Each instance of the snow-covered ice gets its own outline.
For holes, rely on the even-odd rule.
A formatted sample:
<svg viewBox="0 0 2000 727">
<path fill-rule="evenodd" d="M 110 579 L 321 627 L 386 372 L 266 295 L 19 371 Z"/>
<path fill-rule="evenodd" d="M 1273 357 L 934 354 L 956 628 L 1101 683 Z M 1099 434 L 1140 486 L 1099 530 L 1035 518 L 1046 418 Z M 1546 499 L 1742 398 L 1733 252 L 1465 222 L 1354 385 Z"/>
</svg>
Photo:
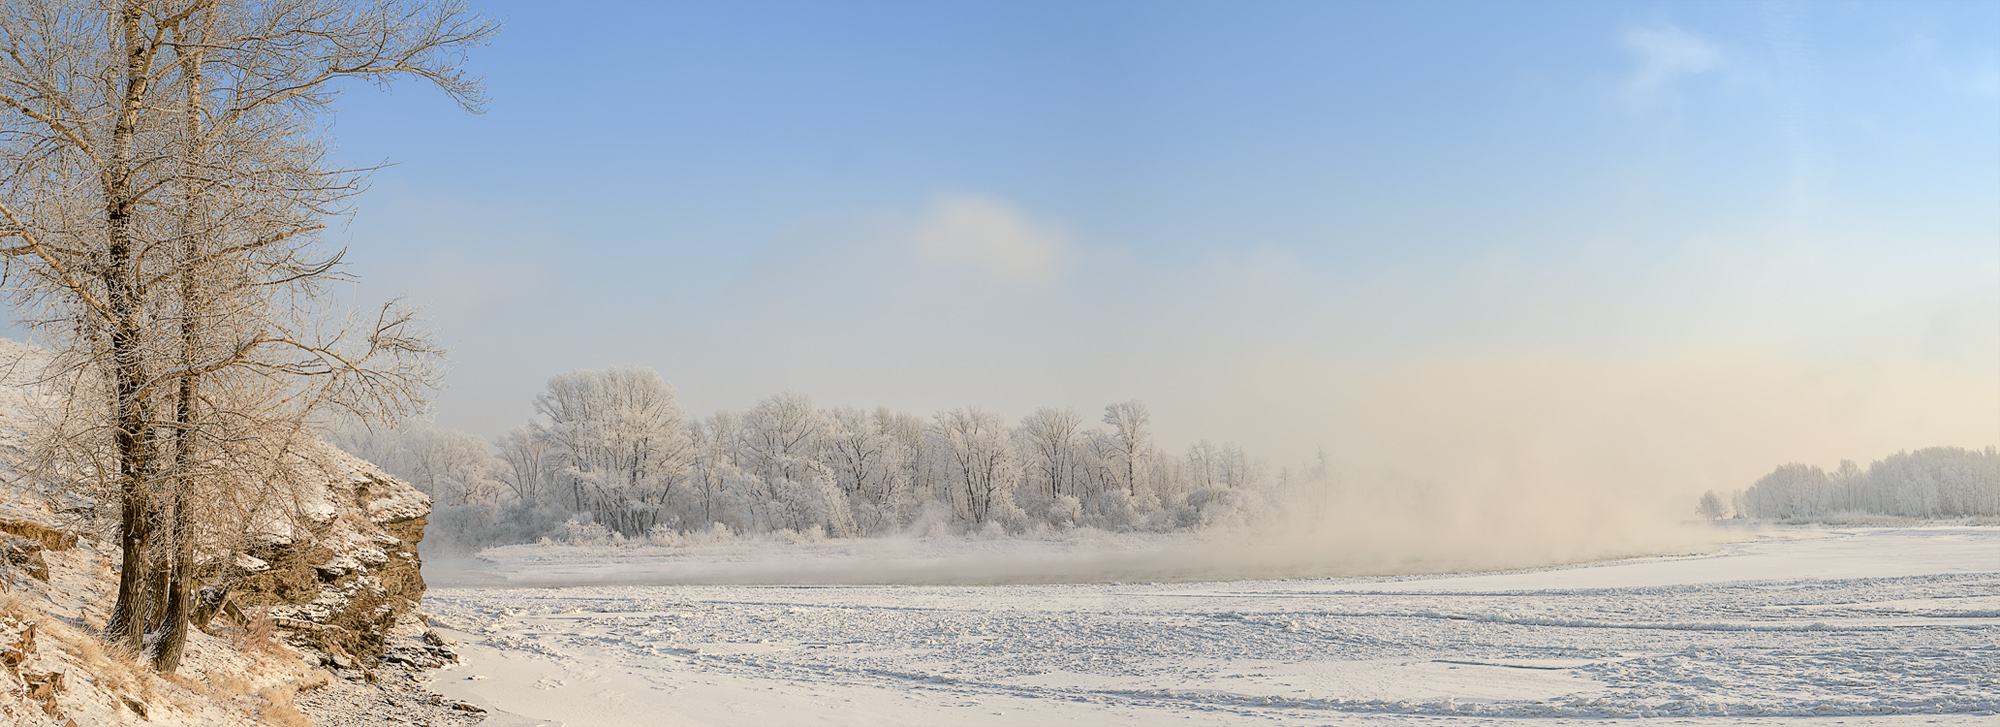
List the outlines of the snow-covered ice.
<svg viewBox="0 0 2000 727">
<path fill-rule="evenodd" d="M 1644 558 L 1559 568 L 1459 575 L 1210 582 L 959 586 L 887 585 L 654 585 L 433 588 L 425 605 L 462 651 L 464 663 L 437 673 L 439 691 L 498 710 L 499 725 L 808 724 L 1413 724 L 1481 718 L 1554 725 L 1626 717 L 1671 717 L 1675 724 L 2000 724 L 2000 527 L 1780 530 L 1703 555 Z M 489 578 L 576 582 L 607 575 L 603 565 L 517 553 L 490 566 Z M 612 571 L 621 583 L 669 582 L 691 566 L 682 559 L 627 559 Z M 785 547 L 738 560 L 749 573 L 789 561 Z"/>
</svg>

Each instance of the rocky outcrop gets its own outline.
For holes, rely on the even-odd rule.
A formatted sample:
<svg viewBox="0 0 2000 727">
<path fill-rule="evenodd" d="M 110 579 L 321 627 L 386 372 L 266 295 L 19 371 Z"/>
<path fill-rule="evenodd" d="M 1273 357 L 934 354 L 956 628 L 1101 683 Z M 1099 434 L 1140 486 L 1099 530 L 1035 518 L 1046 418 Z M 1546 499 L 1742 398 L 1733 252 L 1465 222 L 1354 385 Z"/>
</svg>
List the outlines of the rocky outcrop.
<svg viewBox="0 0 2000 727">
<path fill-rule="evenodd" d="M 78 536 L 36 522 L 21 520 L 0 520 L 0 567 L 19 571 L 38 581 L 47 582 L 50 577 L 49 565 L 44 555 L 46 551 L 63 551 L 75 547 Z"/>
<path fill-rule="evenodd" d="M 425 588 L 418 549 L 430 509 L 429 497 L 368 463 L 320 442 L 301 458 L 296 499 L 268 517 L 237 562 L 223 566 L 241 569 L 240 577 L 221 579 L 232 583 L 228 599 L 240 607 L 266 607 L 281 624 L 291 624 L 296 636 L 329 653 L 372 664 L 385 656 L 390 632 L 410 629 Z"/>
<path fill-rule="evenodd" d="M 196 619 L 209 628 L 191 633 L 178 673 L 167 679 L 99 639 L 117 591 L 116 507 L 86 488 L 51 484 L 28 469 L 50 411 L 62 411 L 70 401 L 41 378 L 46 352 L 0 338 L 0 724 L 115 725 L 165 723 L 244 727 L 305 722 L 293 705 L 315 711 L 315 723 L 342 724 L 343 715 L 372 714 L 355 705 L 387 705 L 358 723 L 381 724 L 398 719 L 444 725 L 477 719 L 421 690 L 421 670 L 454 658 L 429 631 L 417 609 L 425 589 L 417 549 L 429 515 L 430 499 L 372 466 L 316 440 L 297 447 L 279 482 L 261 482 L 263 506 L 240 501 L 203 503 L 234 525 L 209 529 L 195 550 L 205 561 L 194 582 L 206 587 Z M 344 679 L 333 679 L 308 664 L 314 659 Z"/>
<path fill-rule="evenodd" d="M 39 523 L 23 520 L 8 520 L 0 519 L 0 532 L 38 542 L 42 549 L 58 551 L 66 550 L 75 546 L 78 538 L 76 534 L 62 531 Z"/>
</svg>

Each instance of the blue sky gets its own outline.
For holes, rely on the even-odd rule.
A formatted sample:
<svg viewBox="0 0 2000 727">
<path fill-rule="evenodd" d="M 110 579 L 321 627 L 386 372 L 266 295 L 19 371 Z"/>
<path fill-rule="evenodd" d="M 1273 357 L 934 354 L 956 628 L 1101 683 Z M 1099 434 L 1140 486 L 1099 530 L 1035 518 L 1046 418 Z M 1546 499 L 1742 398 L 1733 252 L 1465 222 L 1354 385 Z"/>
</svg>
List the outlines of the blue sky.
<svg viewBox="0 0 2000 727">
<path fill-rule="evenodd" d="M 428 88 L 351 89 L 336 123 L 340 154 L 354 162 L 390 161 L 336 240 L 350 245 L 361 300 L 407 292 L 456 351 L 436 421 L 490 436 L 526 419 L 542 381 L 566 369 L 645 364 L 662 371 L 697 415 L 794 389 L 827 404 L 886 405 L 921 412 L 977 403 L 1017 417 L 1037 406 L 1149 401 L 1170 448 L 1201 438 L 1236 439 L 1284 464 L 1323 448 L 1344 459 L 1464 479 L 1635 480 L 1654 488 L 1736 487 L 1779 462 L 1875 458 L 1904 447 L 2000 444 L 2000 35 L 2000 3 L 1767 3 L 481 2 L 506 27 L 471 58 L 492 96 L 485 114 L 468 116 Z"/>
</svg>

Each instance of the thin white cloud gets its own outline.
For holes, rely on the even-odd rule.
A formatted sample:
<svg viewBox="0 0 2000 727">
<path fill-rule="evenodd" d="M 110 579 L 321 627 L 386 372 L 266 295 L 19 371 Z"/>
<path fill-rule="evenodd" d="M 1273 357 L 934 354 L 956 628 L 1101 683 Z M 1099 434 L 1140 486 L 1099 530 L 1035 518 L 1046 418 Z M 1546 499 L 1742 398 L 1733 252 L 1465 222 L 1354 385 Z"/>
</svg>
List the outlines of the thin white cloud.
<svg viewBox="0 0 2000 727">
<path fill-rule="evenodd" d="M 1928 67 L 1943 85 L 1955 91 L 1965 92 L 1977 97 L 2000 98 L 2000 61 L 1990 49 L 1975 59 L 1954 58 L 1933 38 L 1923 33 L 1913 33 L 1907 44 L 1907 51 L 1914 61 Z"/>
<path fill-rule="evenodd" d="M 930 265 L 950 269 L 974 269 L 1001 283 L 1017 285 L 1042 285 L 1054 280 L 1069 252 L 1068 236 L 1056 226 L 1030 218 L 1010 201 L 989 195 L 951 194 L 934 198 L 912 232 L 912 243 L 919 256 Z"/>
<path fill-rule="evenodd" d="M 1970 74 L 1964 86 L 1975 95 L 1985 97 L 2000 97 L 2000 62 L 1989 56 L 1982 60 L 1977 68 Z"/>
<path fill-rule="evenodd" d="M 1623 45 L 1633 54 L 1636 65 L 1624 84 L 1626 100 L 1636 106 L 1647 106 L 1668 90 L 1676 79 L 1716 70 L 1722 67 L 1725 57 L 1714 45 L 1671 24 L 1664 24 L 1651 28 L 1630 30 L 1623 36 Z"/>
</svg>

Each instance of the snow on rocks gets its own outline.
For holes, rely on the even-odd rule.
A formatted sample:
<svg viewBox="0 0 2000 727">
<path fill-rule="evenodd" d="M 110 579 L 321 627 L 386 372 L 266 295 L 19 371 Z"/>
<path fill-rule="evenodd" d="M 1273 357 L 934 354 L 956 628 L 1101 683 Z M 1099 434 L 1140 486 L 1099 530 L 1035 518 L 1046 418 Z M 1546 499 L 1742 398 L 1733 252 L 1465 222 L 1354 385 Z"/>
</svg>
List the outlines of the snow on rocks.
<svg viewBox="0 0 2000 727">
<path fill-rule="evenodd" d="M 272 512 L 246 556 L 266 567 L 246 570 L 233 597 L 243 607 L 268 607 L 272 616 L 329 627 L 303 636 L 327 650 L 343 651 L 372 664 L 385 650 L 384 633 L 412 614 L 425 588 L 417 546 L 427 522 L 429 499 L 414 488 L 381 472 L 376 467 L 320 442 L 313 442 L 302 451 L 293 466 L 300 474 L 292 508 Z"/>
<path fill-rule="evenodd" d="M 15 467 L 39 418 L 34 408 L 63 403 L 40 390 L 36 374 L 46 355 L 30 346 L 0 339 L 0 724 L 95 726 L 149 723 L 226 726 L 305 723 L 301 709 L 317 724 L 379 724 L 401 720 L 434 725 L 469 725 L 481 719 L 477 709 L 424 691 L 417 675 L 457 658 L 416 609 L 424 589 L 417 552 L 431 501 L 412 487 L 390 477 L 371 465 L 314 440 L 295 453 L 286 501 L 269 506 L 251 528 L 251 552 L 215 554 L 241 575 L 226 611 L 208 630 L 192 630 L 177 674 L 163 678 L 129 655 L 116 654 L 98 638 L 115 595 L 117 547 L 102 542 L 102 523 L 89 520 L 94 503 L 62 493 L 37 492 Z"/>
</svg>

